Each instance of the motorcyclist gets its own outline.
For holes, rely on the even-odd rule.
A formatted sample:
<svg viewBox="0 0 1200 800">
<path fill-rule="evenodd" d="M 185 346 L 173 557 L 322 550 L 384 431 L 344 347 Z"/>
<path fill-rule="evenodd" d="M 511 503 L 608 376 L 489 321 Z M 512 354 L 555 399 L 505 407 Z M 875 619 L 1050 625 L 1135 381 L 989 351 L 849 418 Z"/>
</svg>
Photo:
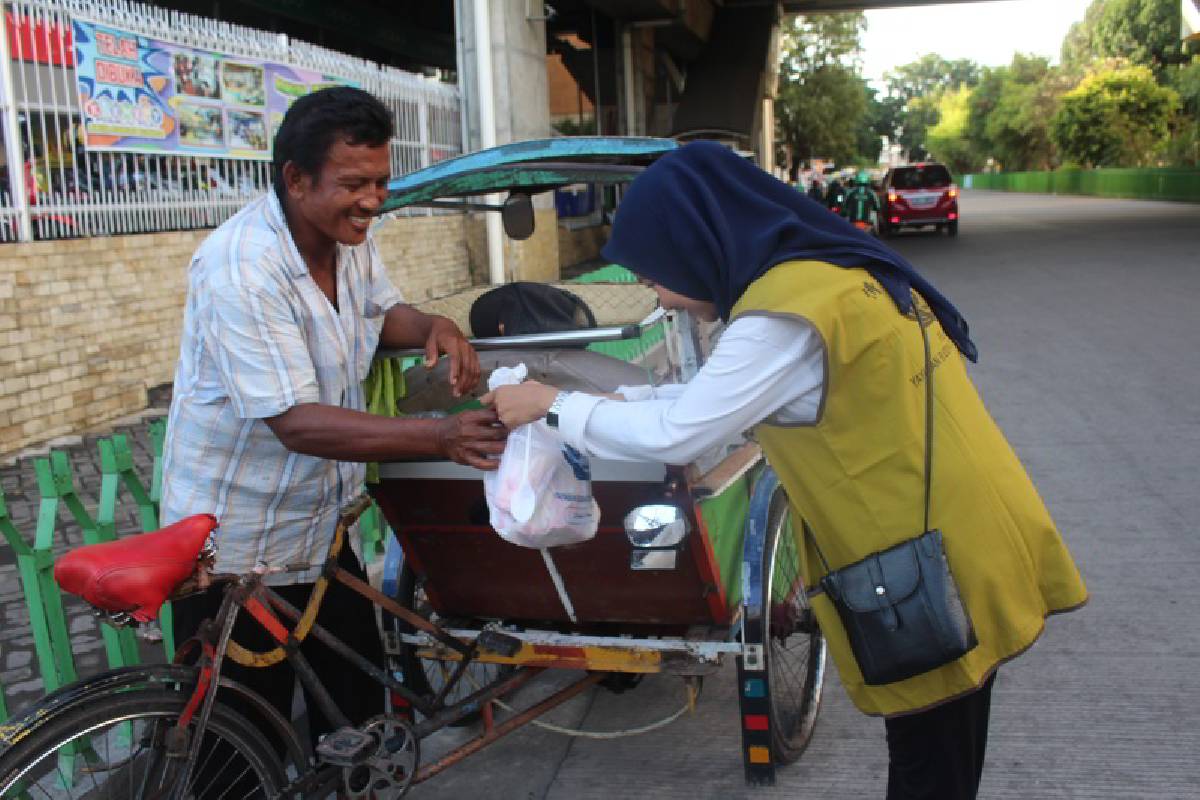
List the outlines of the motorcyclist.
<svg viewBox="0 0 1200 800">
<path fill-rule="evenodd" d="M 825 194 L 825 204 L 829 210 L 840 214 L 844 205 L 845 197 L 845 188 L 837 177 L 833 177 L 828 183 Z"/>
<path fill-rule="evenodd" d="M 857 173 L 855 177 L 853 186 L 846 192 L 842 213 L 845 218 L 852 223 L 864 222 L 868 224 L 872 231 L 876 229 L 880 207 L 878 198 L 871 186 L 870 174 L 864 170 Z"/>
<path fill-rule="evenodd" d="M 825 195 L 820 179 L 815 170 L 808 185 L 807 196 L 819 203 L 824 203 Z"/>
</svg>

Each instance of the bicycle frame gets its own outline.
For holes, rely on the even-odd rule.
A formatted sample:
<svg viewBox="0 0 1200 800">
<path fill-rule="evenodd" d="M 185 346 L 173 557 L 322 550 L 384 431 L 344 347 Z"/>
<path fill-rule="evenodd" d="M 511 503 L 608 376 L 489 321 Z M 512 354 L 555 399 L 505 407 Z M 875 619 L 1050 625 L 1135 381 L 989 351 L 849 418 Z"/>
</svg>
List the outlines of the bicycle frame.
<svg viewBox="0 0 1200 800">
<path fill-rule="evenodd" d="M 183 713 L 173 727 L 181 732 L 175 740 L 178 751 L 188 742 L 187 758 L 175 797 L 180 800 L 189 780 L 215 700 L 222 667 L 227 657 L 251 667 L 266 667 L 285 659 L 327 719 L 339 728 L 352 726 L 299 649 L 300 642 L 310 634 L 382 687 L 397 694 L 426 718 L 411 726 L 414 738 L 418 741 L 470 715 L 481 712 L 485 732 L 416 774 L 416 783 L 430 777 L 602 679 L 605 673 L 593 674 L 500 725 L 493 725 L 490 702 L 524 685 L 543 669 L 530 666 L 500 677 L 449 706 L 444 701 L 482 650 L 478 640 L 462 641 L 340 568 L 336 562 L 346 531 L 370 501 L 361 497 L 342 514 L 322 574 L 322 580 L 335 580 L 458 653 L 456 668 L 434 698 L 417 695 L 384 669 L 360 655 L 330 631 L 314 621 L 324 591 L 315 591 L 307 609 L 302 613 L 263 582 L 263 575 L 221 576 L 213 582 L 229 584 L 217 616 L 203 624 L 198 636 L 180 647 L 176 662 L 181 662 L 199 647 L 198 679 Z M 278 650 L 255 654 L 240 649 L 230 638 L 235 621 L 244 610 L 282 647 L 283 658 L 272 657 Z M 299 764 L 300 776 L 282 792 L 282 796 L 311 791 L 339 778 L 342 766 L 316 763 L 307 769 Z M 403 740 L 383 742 L 394 753 L 404 745 Z M 184 734 L 194 718 L 197 726 L 190 736 Z M 295 622 L 296 628 L 290 631 L 282 618 Z"/>
</svg>

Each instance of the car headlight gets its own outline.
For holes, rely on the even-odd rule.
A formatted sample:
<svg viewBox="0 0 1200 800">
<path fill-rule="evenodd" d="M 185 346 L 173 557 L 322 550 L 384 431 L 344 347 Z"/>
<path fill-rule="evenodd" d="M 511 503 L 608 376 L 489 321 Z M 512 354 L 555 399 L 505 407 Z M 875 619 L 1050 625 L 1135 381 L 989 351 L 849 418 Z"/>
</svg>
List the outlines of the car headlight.
<svg viewBox="0 0 1200 800">
<path fill-rule="evenodd" d="M 630 569 L 641 570 L 675 569 L 677 555 L 691 527 L 688 517 L 682 508 L 673 504 L 659 503 L 639 506 L 630 511 L 624 519 L 624 530 L 632 547 Z"/>
</svg>

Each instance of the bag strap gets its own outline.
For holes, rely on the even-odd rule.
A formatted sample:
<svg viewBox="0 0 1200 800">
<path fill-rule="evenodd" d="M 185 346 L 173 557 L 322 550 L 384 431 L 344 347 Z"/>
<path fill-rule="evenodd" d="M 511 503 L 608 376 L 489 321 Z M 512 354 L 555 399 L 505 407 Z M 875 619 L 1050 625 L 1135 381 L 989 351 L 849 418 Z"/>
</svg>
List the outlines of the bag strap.
<svg viewBox="0 0 1200 800">
<path fill-rule="evenodd" d="M 933 367 L 931 359 L 929 339 L 926 327 L 926 323 L 922 318 L 922 313 L 914 295 L 914 314 L 922 335 L 925 365 L 924 380 L 926 392 L 925 456 L 924 471 L 924 521 L 921 529 L 922 533 L 929 531 L 930 504 L 931 500 L 932 435 L 933 404 L 934 400 L 932 384 L 933 376 Z"/>
<path fill-rule="evenodd" d="M 932 437 L 933 403 L 934 399 L 932 387 L 933 369 L 929 340 L 925 322 L 914 292 L 913 297 L 913 314 L 922 335 L 924 358 L 925 414 L 924 493 L 924 514 L 921 532 L 928 532 L 929 526 L 931 495 Z M 824 569 L 827 574 L 832 571 L 806 520 L 801 519 L 804 535 L 811 539 L 815 549 Z M 820 588 L 810 588 L 807 593 L 810 597 L 821 592 Z"/>
</svg>

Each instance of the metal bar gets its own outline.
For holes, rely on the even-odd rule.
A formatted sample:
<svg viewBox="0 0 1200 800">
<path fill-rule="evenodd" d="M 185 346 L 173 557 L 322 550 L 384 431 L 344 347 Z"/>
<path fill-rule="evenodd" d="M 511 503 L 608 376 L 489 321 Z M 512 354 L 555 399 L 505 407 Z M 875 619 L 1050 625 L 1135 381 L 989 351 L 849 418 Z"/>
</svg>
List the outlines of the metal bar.
<svg viewBox="0 0 1200 800">
<path fill-rule="evenodd" d="M 503 630 L 506 635 L 532 645 L 564 647 L 598 647 L 633 650 L 646 650 L 667 653 L 685 653 L 704 659 L 716 659 L 721 654 L 742 652 L 741 643 L 723 639 L 703 640 L 636 638 L 596 636 L 533 630 L 515 631 Z M 402 634 L 398 637 L 403 642 L 420 646 L 431 646 L 433 641 L 419 634 Z M 446 632 L 463 640 L 471 640 L 479 634 L 478 630 L 451 628 Z"/>
<path fill-rule="evenodd" d="M 508 677 L 500 680 L 469 695 L 454 705 L 427 718 L 413 727 L 414 736 L 418 739 L 422 739 L 443 728 L 481 709 L 484 704 L 514 691 L 523 686 L 543 671 L 539 666 L 520 669 Z"/>
<path fill-rule="evenodd" d="M 418 772 L 414 780 L 414 784 L 420 783 L 436 775 L 486 746 L 501 738 L 512 731 L 576 696 L 605 678 L 607 673 L 592 673 L 573 684 L 487 731 L 477 738 L 448 753 L 436 762 L 425 767 Z"/>
<path fill-rule="evenodd" d="M 3 130 L 8 168 L 10 197 L 17 216 L 17 232 L 19 241 L 32 241 L 33 235 L 28 190 L 25 181 L 24 159 L 13 76 L 13 55 L 9 49 L 8 13 L 0 13 L 0 99 L 3 103 Z M 13 22 L 19 28 L 18 10 L 13 6 Z M 0 2 L 0 12 L 6 11 L 7 6 Z M 21 39 L 18 32 L 15 38 L 19 48 Z"/>
<path fill-rule="evenodd" d="M 468 666 L 473 662 L 478 650 L 478 644 L 477 639 L 468 653 L 458 660 L 454 669 L 450 676 L 443 684 L 432 701 L 435 707 L 442 706 L 447 695 L 460 681 Z"/>
<path fill-rule="evenodd" d="M 530 348 L 558 348 L 602 342 L 619 341 L 640 338 L 643 328 L 637 324 L 620 327 L 615 326 L 548 333 L 526 334 L 509 336 L 468 339 L 469 343 L 478 351 L 488 351 Z M 377 358 L 417 356 L 424 354 L 424 350 L 416 348 L 406 349 L 381 349 L 377 351 Z"/>
<path fill-rule="evenodd" d="M 398 123 L 393 148 L 405 148 L 404 166 L 412 170 L 461 150 L 461 135 L 441 135 L 442 114 L 458 120 L 459 91 L 428 79 L 274 34 L 129 2 L 77 0 L 9 0 L 12 22 L 0 19 L 0 72 L 7 85 L 0 85 L 0 104 L 11 179 L 10 192 L 1 191 L 2 240 L 123 233 L 217 225 L 271 184 L 267 163 L 240 159 L 144 154 L 132 155 L 86 150 L 82 115 L 69 58 L 70 14 L 78 13 L 97 22 L 151 38 L 168 38 L 185 46 L 208 50 L 216 40 L 228 55 L 261 58 L 346 78 L 389 100 Z M 41 176 L 52 175 L 43 192 L 26 180 L 26 162 Z M 199 190 L 196 177 L 209 168 L 220 185 Z M 27 34 L 9 37 L 2 32 L 14 26 Z"/>
<path fill-rule="evenodd" d="M 440 628 L 434 625 L 424 618 L 373 588 L 367 583 L 336 566 L 332 571 L 332 576 L 350 588 L 358 592 L 394 615 L 399 617 L 415 627 L 433 636 L 436 640 L 460 654 L 467 655 L 473 646 L 463 642 L 447 634 Z"/>
<path fill-rule="evenodd" d="M 309 633 L 314 636 L 375 681 L 390 690 L 398 691 L 404 698 L 425 715 L 431 715 L 437 705 L 428 703 L 382 669 L 349 647 L 319 624 L 314 623 Z M 303 613 L 268 587 L 264 587 L 270 605 L 293 622 L 298 622 Z"/>
</svg>

